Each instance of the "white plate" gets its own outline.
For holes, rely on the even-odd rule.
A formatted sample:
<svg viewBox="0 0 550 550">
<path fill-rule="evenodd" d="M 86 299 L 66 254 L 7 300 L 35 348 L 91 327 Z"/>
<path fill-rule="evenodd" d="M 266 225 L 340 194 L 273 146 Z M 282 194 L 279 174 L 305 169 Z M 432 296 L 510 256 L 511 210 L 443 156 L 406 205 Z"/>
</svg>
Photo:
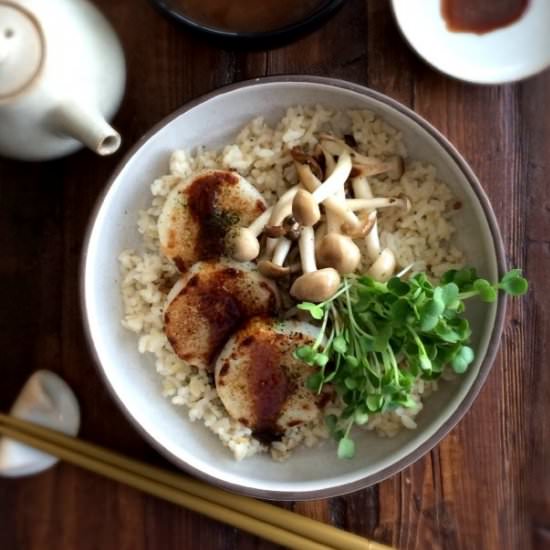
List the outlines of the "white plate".
<svg viewBox="0 0 550 550">
<path fill-rule="evenodd" d="M 496 352 L 504 316 L 504 297 L 495 304 L 472 304 L 468 308 L 475 336 L 472 344 L 476 351 L 476 360 L 465 375 L 454 383 L 441 384 L 441 389 L 427 400 L 418 420 L 418 430 L 404 430 L 395 438 L 379 438 L 371 432 L 359 432 L 356 437 L 358 452 L 353 460 L 337 460 L 335 443 L 329 440 L 319 449 L 300 448 L 284 465 L 261 454 L 237 463 L 218 439 L 199 422 L 189 422 L 185 409 L 173 406 L 161 393 L 161 381 L 156 373 L 152 354 L 138 354 L 136 335 L 121 327 L 122 310 L 118 256 L 123 249 L 140 247 L 141 239 L 136 226 L 138 211 L 151 203 L 150 184 L 155 178 L 167 172 L 170 153 L 176 148 L 193 149 L 198 145 L 217 148 L 231 142 L 241 127 L 259 114 L 272 123 L 278 120 L 289 106 L 300 104 L 322 104 L 340 110 L 352 108 L 370 109 L 400 130 L 412 157 L 432 162 L 463 205 L 456 223 L 461 229 L 457 245 L 467 251 L 468 263 L 477 265 L 482 275 L 494 280 L 504 268 L 504 253 L 494 214 L 479 183 L 460 155 L 436 130 L 410 110 L 383 95 L 354 84 L 322 78 L 281 76 L 232 85 L 192 102 L 160 123 L 132 149 L 113 176 L 93 218 L 84 252 L 82 297 L 88 336 L 105 381 L 127 416 L 157 448 L 177 464 L 196 475 L 235 491 L 265 498 L 297 499 L 326 497 L 352 491 L 376 482 L 402 469 L 434 446 L 468 409 L 484 380 Z"/>
<path fill-rule="evenodd" d="M 421 57 L 441 72 L 465 81 L 484 84 L 496 84 L 520 80 L 533 75 L 550 66 L 550 0 L 531 0 L 530 5 L 521 18 L 509 26 L 481 35 L 470 33 L 458 33 L 449 31 L 441 13 L 441 0 L 392 0 L 393 9 L 398 24 L 404 36 Z"/>
</svg>

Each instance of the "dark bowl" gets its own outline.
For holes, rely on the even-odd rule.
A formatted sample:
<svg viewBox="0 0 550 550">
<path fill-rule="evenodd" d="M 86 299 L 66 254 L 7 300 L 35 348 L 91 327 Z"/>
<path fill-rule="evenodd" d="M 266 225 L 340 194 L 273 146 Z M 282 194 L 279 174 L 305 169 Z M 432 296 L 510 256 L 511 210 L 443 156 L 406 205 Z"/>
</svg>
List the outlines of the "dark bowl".
<svg viewBox="0 0 550 550">
<path fill-rule="evenodd" d="M 274 30 L 253 32 L 234 31 L 218 28 L 201 23 L 188 16 L 182 9 L 175 6 L 173 0 L 150 0 L 160 11 L 195 32 L 219 42 L 236 46 L 259 47 L 274 47 L 288 42 L 316 29 L 340 8 L 346 0 L 321 0 L 318 7 L 301 20 Z"/>
</svg>

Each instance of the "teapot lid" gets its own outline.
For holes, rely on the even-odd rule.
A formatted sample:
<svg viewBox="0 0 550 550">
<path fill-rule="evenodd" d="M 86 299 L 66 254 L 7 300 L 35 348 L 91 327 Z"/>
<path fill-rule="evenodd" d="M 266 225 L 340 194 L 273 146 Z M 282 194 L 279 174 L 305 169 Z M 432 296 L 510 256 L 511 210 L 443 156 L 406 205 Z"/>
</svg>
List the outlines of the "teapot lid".
<svg viewBox="0 0 550 550">
<path fill-rule="evenodd" d="M 29 87 L 39 74 L 43 63 L 45 47 L 43 34 L 40 25 L 33 15 L 23 8 L 9 1 L 0 0 L 0 101 L 11 99 Z"/>
</svg>

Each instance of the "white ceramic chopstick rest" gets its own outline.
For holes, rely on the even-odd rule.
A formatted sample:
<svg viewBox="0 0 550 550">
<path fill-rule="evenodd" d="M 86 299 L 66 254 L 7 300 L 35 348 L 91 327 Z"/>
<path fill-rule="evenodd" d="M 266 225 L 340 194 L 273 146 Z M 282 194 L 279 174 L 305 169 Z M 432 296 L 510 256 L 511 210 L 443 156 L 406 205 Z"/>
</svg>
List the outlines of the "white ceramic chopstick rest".
<svg viewBox="0 0 550 550">
<path fill-rule="evenodd" d="M 71 388 L 55 373 L 45 370 L 41 370 L 36 372 L 28 379 L 17 398 L 10 412 L 13 416 L 45 426 L 72 436 L 77 435 L 80 425 L 80 408 L 77 400 Z M 0 476 L 9 477 L 17 477 L 35 474 L 45 470 L 54 465 L 59 459 L 5 437 L 0 439 Z"/>
</svg>

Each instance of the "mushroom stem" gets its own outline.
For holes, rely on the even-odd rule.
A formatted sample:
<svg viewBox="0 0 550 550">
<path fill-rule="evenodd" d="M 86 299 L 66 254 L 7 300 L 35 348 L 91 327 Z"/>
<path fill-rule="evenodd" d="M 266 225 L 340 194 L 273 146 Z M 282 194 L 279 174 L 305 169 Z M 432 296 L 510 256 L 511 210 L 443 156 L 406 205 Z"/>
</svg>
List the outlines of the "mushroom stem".
<svg viewBox="0 0 550 550">
<path fill-rule="evenodd" d="M 307 226 L 303 228 L 299 241 L 299 248 L 302 267 L 304 273 L 311 273 L 317 270 L 315 255 L 315 234 L 313 228 Z"/>
<path fill-rule="evenodd" d="M 320 203 L 337 192 L 339 188 L 343 186 L 351 172 L 352 168 L 351 158 L 348 152 L 343 152 L 340 156 L 332 173 L 312 194 L 316 202 Z"/>
<path fill-rule="evenodd" d="M 367 177 L 361 174 L 360 175 L 353 177 L 351 181 L 354 196 L 358 199 L 368 199 L 373 198 L 373 194 L 367 178 Z"/>
<path fill-rule="evenodd" d="M 248 228 L 249 231 L 257 237 L 261 234 L 268 222 L 272 214 L 274 208 L 272 206 L 267 209 L 259 216 L 252 223 Z"/>
<path fill-rule="evenodd" d="M 258 270 L 265 276 L 271 278 L 278 278 L 286 276 L 290 272 L 290 268 L 283 265 L 292 245 L 291 241 L 285 238 L 279 238 L 274 249 L 273 255 L 271 260 L 265 259 L 258 263 Z"/>
<path fill-rule="evenodd" d="M 321 147 L 321 150 L 323 154 L 325 161 L 325 174 L 326 174 L 325 178 L 329 177 L 333 172 L 336 166 L 336 161 L 334 160 L 334 156 L 325 148 Z"/>
<path fill-rule="evenodd" d="M 327 221 L 327 233 L 339 233 L 343 221 L 349 223 L 345 220 L 348 210 L 344 207 L 346 199 L 344 187 L 342 185 L 335 194 L 337 200 L 336 201 L 338 208 L 327 209 L 326 215 Z M 327 157 L 332 158 L 332 155 L 330 155 L 323 150 Z M 350 225 L 355 225 L 355 220 L 353 220 L 354 223 Z M 342 209 L 342 207 L 345 214 L 343 215 Z M 333 160 L 333 166 L 334 164 L 334 158 Z"/>
<path fill-rule="evenodd" d="M 365 241 L 368 257 L 373 262 L 377 259 L 381 252 L 381 247 L 379 238 L 376 211 L 374 211 L 370 214 L 373 216 L 373 224 L 371 230 L 366 234 Z M 354 194 L 355 197 L 359 199 L 370 199 L 374 197 L 366 176 L 360 174 L 353 178 L 351 183 Z"/>
<path fill-rule="evenodd" d="M 333 155 L 341 155 L 345 152 L 351 156 L 356 169 L 360 170 L 364 176 L 369 176 L 387 173 L 393 179 L 398 179 L 402 176 L 404 169 L 403 159 L 399 156 L 393 156 L 386 160 L 382 160 L 377 158 L 364 155 L 356 151 L 342 140 L 335 137 L 329 134 L 320 134 L 321 146 Z"/>
<path fill-rule="evenodd" d="M 395 256 L 391 250 L 386 247 L 380 254 L 376 260 L 371 266 L 367 272 L 367 274 L 376 280 L 381 282 L 385 282 L 391 278 L 396 266 L 396 260 Z"/>
<path fill-rule="evenodd" d="M 291 246 L 291 241 L 285 238 L 280 238 L 277 245 L 274 251 L 272 260 L 274 264 L 280 265 L 282 266 L 290 250 Z"/>
<path fill-rule="evenodd" d="M 275 226 L 280 225 L 284 219 L 286 217 L 290 214 L 292 210 L 291 206 L 295 195 L 301 187 L 300 185 L 295 185 L 286 191 L 278 200 L 274 207 L 273 206 L 272 214 L 269 220 L 269 226 Z"/>
<path fill-rule="evenodd" d="M 267 225 L 269 227 L 276 227 L 281 225 L 284 219 L 292 213 L 292 202 L 297 192 L 301 187 L 300 185 L 295 185 L 286 191 L 278 200 L 272 210 L 272 214 Z M 266 241 L 266 249 L 269 253 L 266 255 L 270 256 L 270 254 L 274 249 L 278 241 L 277 238 L 268 237 Z"/>
<path fill-rule="evenodd" d="M 374 197 L 366 199 L 359 198 L 351 199 L 347 199 L 345 202 L 346 207 L 353 211 L 368 209 L 372 210 L 380 208 L 393 207 L 398 207 L 403 208 L 408 211 L 411 206 L 410 200 L 405 196 L 401 196 L 399 197 Z"/>
</svg>

